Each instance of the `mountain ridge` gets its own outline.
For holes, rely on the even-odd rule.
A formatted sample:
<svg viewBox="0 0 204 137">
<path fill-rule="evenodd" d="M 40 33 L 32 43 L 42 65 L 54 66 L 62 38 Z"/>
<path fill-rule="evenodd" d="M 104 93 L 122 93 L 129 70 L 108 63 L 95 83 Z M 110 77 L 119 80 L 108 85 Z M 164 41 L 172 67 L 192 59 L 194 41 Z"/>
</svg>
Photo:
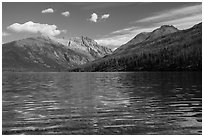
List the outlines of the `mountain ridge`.
<svg viewBox="0 0 204 137">
<path fill-rule="evenodd" d="M 102 58 L 86 64 L 74 69 L 69 71 L 154 71 L 184 71 L 188 71 L 192 70 L 197 71 L 202 71 L 202 23 L 199 23 L 190 28 L 185 30 L 181 30 L 156 38 L 152 40 L 143 41 L 139 43 L 130 45 L 125 48 L 119 52 L 117 51 L 112 54 Z"/>
<path fill-rule="evenodd" d="M 123 50 L 127 48 L 128 48 L 129 45 L 131 45 L 139 43 L 145 41 L 153 40 L 160 37 L 173 33 L 179 31 L 177 28 L 172 25 L 164 25 L 160 26 L 161 27 L 155 29 L 151 32 L 142 32 L 138 34 L 132 39 L 126 43 L 122 45 L 117 49 L 114 52 L 114 53 L 121 52 L 121 50 Z"/>
<path fill-rule="evenodd" d="M 2 45 L 2 64 L 3 70 L 20 71 L 65 71 L 70 68 L 75 66 L 80 65 L 112 53 L 111 49 L 99 45 L 93 40 L 87 37 L 79 37 L 84 40 L 82 40 L 77 43 L 70 40 L 66 40 L 66 42 L 73 42 L 72 44 L 66 45 L 57 38 L 49 36 L 42 35 L 40 36 L 26 38 L 19 40 L 6 43 Z"/>
</svg>

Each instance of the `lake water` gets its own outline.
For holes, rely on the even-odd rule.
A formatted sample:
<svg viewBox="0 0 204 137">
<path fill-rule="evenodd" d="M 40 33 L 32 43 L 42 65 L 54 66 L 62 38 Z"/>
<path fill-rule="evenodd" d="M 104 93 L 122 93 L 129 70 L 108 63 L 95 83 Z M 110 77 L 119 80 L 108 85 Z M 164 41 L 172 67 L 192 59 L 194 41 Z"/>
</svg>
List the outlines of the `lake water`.
<svg viewBox="0 0 204 137">
<path fill-rule="evenodd" d="M 202 134 L 202 72 L 147 72 L 125 73 L 8 73 L 4 72 L 2 75 L 3 82 L 2 83 L 3 90 L 2 95 L 2 134 L 81 134 L 107 134 L 138 134 L 142 135 L 147 134 Z"/>
</svg>

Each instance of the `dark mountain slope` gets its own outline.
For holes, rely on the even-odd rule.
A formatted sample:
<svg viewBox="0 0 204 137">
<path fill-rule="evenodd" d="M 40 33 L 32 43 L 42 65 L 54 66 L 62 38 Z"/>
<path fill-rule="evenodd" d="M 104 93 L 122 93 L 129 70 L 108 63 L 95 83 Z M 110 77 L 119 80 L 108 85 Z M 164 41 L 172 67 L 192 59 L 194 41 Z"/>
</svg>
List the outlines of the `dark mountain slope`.
<svg viewBox="0 0 204 137">
<path fill-rule="evenodd" d="M 165 35 L 173 33 L 178 31 L 178 29 L 171 25 L 165 25 L 161 26 L 161 27 L 156 29 L 152 32 L 150 33 L 146 40 L 153 40 L 162 36 L 166 36 Z"/>
<path fill-rule="evenodd" d="M 121 46 L 114 51 L 115 53 L 120 52 L 124 50 L 130 46 L 130 45 L 134 45 L 143 41 L 147 39 L 147 37 L 151 34 L 147 32 L 143 32 L 141 33 L 140 33 L 137 35 L 135 37 L 125 44 Z"/>
<path fill-rule="evenodd" d="M 118 53 L 123 51 L 124 50 L 129 49 L 127 48 L 131 45 L 136 45 L 136 44 L 144 41 L 148 41 L 153 40 L 160 37 L 173 33 L 178 31 L 178 29 L 173 26 L 165 25 L 161 26 L 160 28 L 158 28 L 151 32 L 144 32 L 140 33 L 137 35 L 131 40 L 125 44 L 121 46 L 113 52 L 116 53 Z"/>
<path fill-rule="evenodd" d="M 88 62 L 106 55 L 112 53 L 110 49 L 100 46 L 94 41 L 89 38 L 85 37 L 80 37 L 80 42 L 77 43 L 72 40 L 67 40 L 68 45 L 64 45 L 60 40 L 55 38 L 45 36 L 36 37 L 28 38 L 8 43 L 2 45 L 2 62 L 3 70 L 12 71 L 64 71 L 71 68 Z M 75 39 L 77 38 L 72 38 Z"/>
<path fill-rule="evenodd" d="M 119 52 L 114 52 L 113 54 L 86 64 L 78 68 L 71 70 L 72 71 L 129 71 L 148 70 L 152 70 L 156 71 L 163 70 L 178 71 L 183 70 L 181 71 L 188 70 L 202 70 L 202 24 L 200 23 L 191 28 L 186 30 L 177 31 L 173 33 L 169 34 L 153 39 L 149 37 L 150 40 L 146 40 L 142 42 L 135 44 L 130 45 L 124 49 Z"/>
</svg>

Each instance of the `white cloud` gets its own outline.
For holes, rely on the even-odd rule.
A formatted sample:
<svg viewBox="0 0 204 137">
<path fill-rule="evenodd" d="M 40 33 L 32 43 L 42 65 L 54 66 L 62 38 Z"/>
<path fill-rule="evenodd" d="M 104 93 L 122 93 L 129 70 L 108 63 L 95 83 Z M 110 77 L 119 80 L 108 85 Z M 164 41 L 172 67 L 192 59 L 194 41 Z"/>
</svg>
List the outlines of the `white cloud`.
<svg viewBox="0 0 204 137">
<path fill-rule="evenodd" d="M 101 45 L 106 46 L 112 49 L 114 49 L 128 42 L 129 41 L 138 34 L 142 32 L 150 32 L 157 28 L 158 27 L 160 26 L 154 26 L 143 28 L 145 27 L 137 27 L 131 26 L 133 27 L 126 28 L 116 31 L 111 32 L 108 36 L 107 34 L 105 38 L 97 39 L 95 40 Z"/>
<path fill-rule="evenodd" d="M 168 21 L 166 21 L 158 23 L 158 24 L 162 25 L 165 24 L 169 24 L 173 25 L 178 28 L 181 29 L 186 29 L 191 27 L 196 24 L 200 23 L 202 20 L 202 14 L 196 14 L 198 15 L 194 15 L 182 18 L 172 20 Z"/>
<path fill-rule="evenodd" d="M 110 14 L 105 14 L 101 16 L 101 19 L 105 19 L 109 18 Z"/>
<path fill-rule="evenodd" d="M 42 10 L 42 13 L 53 13 L 55 11 L 51 8 L 47 8 L 49 9 Z"/>
<path fill-rule="evenodd" d="M 192 6 L 184 7 L 175 9 L 171 9 L 171 10 L 164 11 L 157 13 L 156 14 L 149 17 L 144 18 L 137 21 L 135 21 L 135 23 L 140 22 L 157 22 L 169 20 L 182 18 L 188 16 L 193 16 L 199 14 L 203 13 L 202 12 L 202 5 L 194 5 Z"/>
<path fill-rule="evenodd" d="M 111 32 L 111 34 L 123 34 L 128 33 L 132 30 L 134 30 L 139 27 L 131 26 L 133 27 L 130 27 L 122 29 L 115 31 Z"/>
<path fill-rule="evenodd" d="M 97 22 L 98 16 L 96 13 L 93 13 L 91 16 L 91 18 L 89 20 L 93 22 Z"/>
<path fill-rule="evenodd" d="M 103 38 L 95 40 L 100 44 L 106 46 L 108 46 L 113 49 L 122 45 L 126 43 L 133 38 L 133 37 L 142 32 L 150 32 L 159 27 L 162 25 L 173 25 L 179 29 L 185 29 L 189 28 L 198 23 L 202 21 L 202 6 L 200 5 L 196 5 L 192 6 L 184 7 L 181 8 L 173 9 L 166 11 L 164 11 L 157 13 L 153 16 L 144 18 L 135 22 L 136 23 L 138 23 L 137 26 L 128 27 L 120 30 L 114 31 L 103 37 Z M 152 24 L 149 26 L 144 26 L 143 24 L 145 23 Z M 142 24 L 142 27 L 141 27 L 139 23 L 143 23 Z"/>
<path fill-rule="evenodd" d="M 15 23 L 7 27 L 7 29 L 17 32 L 25 32 L 36 33 L 40 32 L 40 33 L 49 35 L 54 36 L 58 35 L 62 32 L 59 30 L 58 30 L 56 25 L 51 25 L 45 24 L 35 23 L 31 21 L 27 22 L 23 24 Z"/>
<path fill-rule="evenodd" d="M 163 25 L 167 24 L 168 25 L 173 25 L 178 28 L 181 29 L 185 29 L 189 28 L 198 23 L 202 21 L 202 5 L 192 5 L 194 6 L 183 7 L 175 9 L 172 9 L 168 11 L 164 11 L 156 14 L 156 15 L 150 17 L 144 18 L 140 20 L 136 21 L 136 23 L 141 23 L 148 22 L 152 24 Z"/>
<path fill-rule="evenodd" d="M 6 32 L 2 32 L 2 36 L 6 36 L 10 35 L 10 34 Z"/>
<path fill-rule="evenodd" d="M 122 37 L 120 36 L 113 36 L 115 37 L 104 38 L 95 40 L 97 43 L 103 46 L 109 47 L 109 48 L 113 49 L 120 46 L 125 43 L 125 42 L 130 40 L 131 38 L 123 36 Z"/>
<path fill-rule="evenodd" d="M 70 16 L 70 12 L 68 11 L 64 11 L 66 12 L 62 12 L 61 14 L 66 17 Z"/>
</svg>

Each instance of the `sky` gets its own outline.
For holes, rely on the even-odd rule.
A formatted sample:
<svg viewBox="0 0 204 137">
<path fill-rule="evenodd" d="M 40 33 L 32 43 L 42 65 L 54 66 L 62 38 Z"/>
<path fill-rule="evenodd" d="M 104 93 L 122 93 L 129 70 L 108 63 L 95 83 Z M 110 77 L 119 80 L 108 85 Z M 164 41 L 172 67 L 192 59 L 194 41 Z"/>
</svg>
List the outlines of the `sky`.
<svg viewBox="0 0 204 137">
<path fill-rule="evenodd" d="M 150 32 L 162 25 L 172 25 L 182 30 L 189 28 L 202 21 L 202 2 L 145 2 L 121 2 L 123 3 L 115 2 L 75 2 L 56 2 L 52 3 L 48 2 L 16 2 L 18 3 L 10 2 L 2 2 L 2 42 L 4 43 L 16 40 L 39 35 L 41 34 L 50 35 L 59 38 L 63 38 L 67 39 L 71 37 L 87 36 L 97 41 L 101 45 L 114 49 L 131 40 L 133 37 L 142 32 Z"/>
</svg>

